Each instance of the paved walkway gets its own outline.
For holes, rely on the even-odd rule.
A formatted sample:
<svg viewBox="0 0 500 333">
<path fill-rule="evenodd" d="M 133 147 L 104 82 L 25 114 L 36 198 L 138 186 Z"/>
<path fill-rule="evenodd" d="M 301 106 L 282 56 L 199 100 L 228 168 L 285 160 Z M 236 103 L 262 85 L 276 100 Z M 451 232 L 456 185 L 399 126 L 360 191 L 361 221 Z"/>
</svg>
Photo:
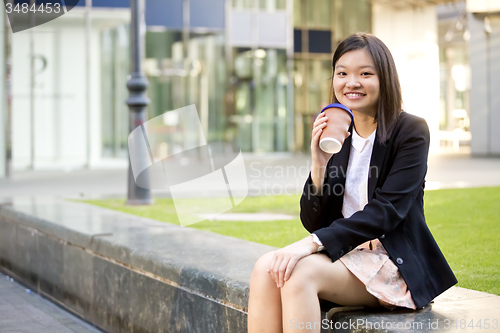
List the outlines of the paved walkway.
<svg viewBox="0 0 500 333">
<path fill-rule="evenodd" d="M 87 170 L 83 169 L 70 171 L 16 171 L 12 179 L 0 179 L 0 197 L 43 195 L 48 195 L 77 198 L 87 198 L 105 196 L 125 197 L 127 190 L 127 170 L 122 168 L 110 170 Z M 243 154 L 245 163 L 250 195 L 295 194 L 300 194 L 311 165 L 310 156 L 303 154 L 273 154 L 261 156 L 250 154 Z M 426 189 L 454 188 L 490 186 L 500 186 L 500 158 L 474 158 L 466 153 L 447 153 L 449 154 L 430 155 L 428 163 L 429 167 L 426 179 Z M 170 196 L 168 189 L 163 190 L 153 190 L 153 196 L 162 197 Z"/>
<path fill-rule="evenodd" d="M 41 332 L 46 333 L 52 332 L 57 333 L 95 333 L 102 332 L 97 329 L 55 305 L 49 301 L 34 293 L 29 293 L 26 288 L 4 275 L 0 273 L 0 332 L 5 333 L 37 333 Z"/>
</svg>

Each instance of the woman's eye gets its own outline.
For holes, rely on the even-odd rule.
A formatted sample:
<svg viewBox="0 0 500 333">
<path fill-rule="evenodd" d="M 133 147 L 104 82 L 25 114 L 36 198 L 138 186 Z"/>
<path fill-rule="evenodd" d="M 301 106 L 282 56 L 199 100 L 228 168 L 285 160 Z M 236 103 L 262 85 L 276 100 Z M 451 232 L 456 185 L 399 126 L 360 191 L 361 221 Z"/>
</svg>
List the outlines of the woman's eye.
<svg viewBox="0 0 500 333">
<path fill-rule="evenodd" d="M 346 75 L 346 73 L 344 72 L 338 72 L 337 75 L 342 76 Z"/>
<path fill-rule="evenodd" d="M 364 72 L 363 74 L 362 72 L 362 75 L 367 76 L 368 75 L 372 75 L 372 74 L 368 72 Z"/>
</svg>

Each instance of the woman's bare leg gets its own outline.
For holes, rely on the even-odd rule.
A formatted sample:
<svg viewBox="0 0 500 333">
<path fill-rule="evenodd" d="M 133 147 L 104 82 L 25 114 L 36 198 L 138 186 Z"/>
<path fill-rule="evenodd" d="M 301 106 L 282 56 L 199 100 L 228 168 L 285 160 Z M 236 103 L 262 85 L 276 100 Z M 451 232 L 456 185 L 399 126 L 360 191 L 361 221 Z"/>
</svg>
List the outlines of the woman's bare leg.
<svg viewBox="0 0 500 333">
<path fill-rule="evenodd" d="M 272 258 L 273 251 L 262 256 L 256 263 L 253 270 L 250 282 L 250 291 L 248 309 L 248 333 L 282 333 L 282 315 L 280 291 L 276 284 L 267 271 L 270 266 L 270 262 Z"/>
<path fill-rule="evenodd" d="M 361 305 L 373 307 L 379 306 L 378 300 L 374 296 L 367 292 L 364 284 L 360 281 L 338 260 L 332 263 L 330 258 L 323 254 L 313 254 L 299 260 L 294 269 L 289 279 L 281 289 L 283 325 L 283 332 L 310 332 L 319 333 L 321 328 L 321 318 L 319 301 L 318 297 L 342 305 Z"/>
</svg>

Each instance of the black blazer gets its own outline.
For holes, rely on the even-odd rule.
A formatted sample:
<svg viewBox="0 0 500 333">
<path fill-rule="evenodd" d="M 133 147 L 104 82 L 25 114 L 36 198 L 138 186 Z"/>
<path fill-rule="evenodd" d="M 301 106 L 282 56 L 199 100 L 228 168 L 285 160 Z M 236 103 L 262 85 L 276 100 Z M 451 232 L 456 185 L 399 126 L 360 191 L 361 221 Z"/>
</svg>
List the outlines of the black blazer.
<svg viewBox="0 0 500 333">
<path fill-rule="evenodd" d="M 300 217 L 304 226 L 308 231 L 317 235 L 324 245 L 326 251 L 333 262 L 357 246 L 369 240 L 378 238 L 389 254 L 390 258 L 397 266 L 410 291 L 417 308 L 423 307 L 439 294 L 457 283 L 456 279 L 426 224 L 423 205 L 423 200 L 430 135 L 426 120 L 402 111 L 390 138 L 385 145 L 379 144 L 377 131 L 371 159 L 368 183 L 368 202 L 362 211 L 358 211 L 349 218 L 344 218 L 342 214 L 343 192 L 351 144 L 351 135 L 347 138 L 340 152 L 332 156 L 327 165 L 322 196 L 314 196 L 311 191 L 312 180 L 309 174 L 300 202 Z"/>
</svg>

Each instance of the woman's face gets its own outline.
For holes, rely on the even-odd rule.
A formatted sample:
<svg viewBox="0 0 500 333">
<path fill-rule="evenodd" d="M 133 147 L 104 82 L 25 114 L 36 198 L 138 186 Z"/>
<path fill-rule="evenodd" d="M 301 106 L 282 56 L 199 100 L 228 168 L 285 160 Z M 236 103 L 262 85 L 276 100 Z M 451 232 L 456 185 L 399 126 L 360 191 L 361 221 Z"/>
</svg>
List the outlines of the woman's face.
<svg viewBox="0 0 500 333">
<path fill-rule="evenodd" d="M 380 90 L 380 85 L 374 62 L 370 54 L 364 49 L 355 50 L 347 52 L 341 56 L 335 66 L 333 78 L 333 86 L 335 95 L 338 101 L 354 111 L 357 111 L 375 117 L 377 113 Z"/>
</svg>

